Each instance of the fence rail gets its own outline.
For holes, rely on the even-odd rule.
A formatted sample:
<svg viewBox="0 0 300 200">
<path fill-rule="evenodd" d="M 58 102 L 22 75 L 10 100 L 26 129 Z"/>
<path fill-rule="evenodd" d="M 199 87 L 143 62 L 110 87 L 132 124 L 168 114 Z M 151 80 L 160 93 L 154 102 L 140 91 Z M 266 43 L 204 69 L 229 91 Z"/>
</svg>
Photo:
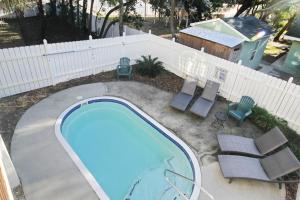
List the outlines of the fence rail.
<svg viewBox="0 0 300 200">
<path fill-rule="evenodd" d="M 291 80 L 289 82 L 262 73 L 243 66 L 240 64 L 221 59 L 214 56 L 162 38 L 149 34 L 143 34 L 120 37 L 93 40 L 48 44 L 46 42 L 42 45 L 5 49 L 0 50 L 0 98 L 44 87 L 73 79 L 114 69 L 118 62 L 120 57 L 126 56 L 130 58 L 133 62 L 142 55 L 151 55 L 159 58 L 165 65 L 166 69 L 184 78 L 188 76 L 199 80 L 199 86 L 203 87 L 207 79 L 214 80 L 221 83 L 220 95 L 231 101 L 238 101 L 242 95 L 248 95 L 252 97 L 258 105 L 266 109 L 273 114 L 283 118 L 288 121 L 290 127 L 300 132 L 300 86 L 293 84 Z"/>
</svg>

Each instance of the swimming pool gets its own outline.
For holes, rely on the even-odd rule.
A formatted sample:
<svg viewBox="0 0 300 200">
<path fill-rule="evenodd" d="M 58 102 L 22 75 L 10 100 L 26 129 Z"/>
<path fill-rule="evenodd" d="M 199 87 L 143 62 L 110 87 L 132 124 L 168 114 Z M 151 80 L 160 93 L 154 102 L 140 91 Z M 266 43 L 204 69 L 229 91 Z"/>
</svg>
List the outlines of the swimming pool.
<svg viewBox="0 0 300 200">
<path fill-rule="evenodd" d="M 122 200 L 122 199 L 131 200 L 186 199 L 181 197 L 179 193 L 184 193 L 190 199 L 198 199 L 200 191 L 200 169 L 196 157 L 185 143 L 138 108 L 126 100 L 114 97 L 96 97 L 81 101 L 71 106 L 61 114 L 56 123 L 56 128 L 55 132 L 57 137 L 97 194 L 101 199 Z M 195 184 L 188 180 L 179 176 L 182 175 L 192 180 Z M 177 175 L 174 172 L 181 175 Z"/>
</svg>

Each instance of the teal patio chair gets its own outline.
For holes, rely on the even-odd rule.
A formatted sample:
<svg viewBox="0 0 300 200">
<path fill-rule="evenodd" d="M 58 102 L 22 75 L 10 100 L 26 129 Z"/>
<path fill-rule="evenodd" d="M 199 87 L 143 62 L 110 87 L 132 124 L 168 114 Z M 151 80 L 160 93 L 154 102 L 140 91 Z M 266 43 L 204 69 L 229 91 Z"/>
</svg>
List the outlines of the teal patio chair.
<svg viewBox="0 0 300 200">
<path fill-rule="evenodd" d="M 242 96 L 242 97 L 239 103 L 230 103 L 228 106 L 228 112 L 227 110 L 228 115 L 229 115 L 238 120 L 239 120 L 239 126 L 252 112 L 251 108 L 252 109 L 254 107 L 255 103 L 253 99 L 251 97 L 247 96 Z"/>
<path fill-rule="evenodd" d="M 128 76 L 129 80 L 132 78 L 132 66 L 130 64 L 130 59 L 126 57 L 122 57 L 121 59 L 120 57 L 120 63 L 117 67 L 117 78 L 119 79 L 120 76 Z"/>
</svg>

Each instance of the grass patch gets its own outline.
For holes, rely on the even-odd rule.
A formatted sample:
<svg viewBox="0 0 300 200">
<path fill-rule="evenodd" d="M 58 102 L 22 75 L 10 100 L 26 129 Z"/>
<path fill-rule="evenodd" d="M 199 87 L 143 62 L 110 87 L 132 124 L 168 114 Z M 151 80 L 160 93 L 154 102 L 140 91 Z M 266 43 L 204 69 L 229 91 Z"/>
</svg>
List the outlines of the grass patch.
<svg viewBox="0 0 300 200">
<path fill-rule="evenodd" d="M 284 133 L 288 140 L 288 144 L 289 148 L 293 151 L 297 158 L 300 160 L 300 135 L 295 131 L 289 127 L 287 121 L 281 118 L 275 116 L 271 114 L 266 110 L 260 107 L 256 106 L 252 109 L 253 113 L 250 117 L 250 120 L 257 126 L 265 131 L 265 132 L 270 130 L 271 129 L 276 126 L 280 128 L 280 130 Z"/>
</svg>

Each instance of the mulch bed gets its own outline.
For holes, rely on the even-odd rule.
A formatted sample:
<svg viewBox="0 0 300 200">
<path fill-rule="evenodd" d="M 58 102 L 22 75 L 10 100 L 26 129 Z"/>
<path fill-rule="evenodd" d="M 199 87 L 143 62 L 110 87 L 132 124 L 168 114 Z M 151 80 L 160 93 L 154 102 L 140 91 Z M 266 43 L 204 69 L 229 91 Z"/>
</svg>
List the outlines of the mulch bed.
<svg viewBox="0 0 300 200">
<path fill-rule="evenodd" d="M 52 94 L 65 89 L 76 86 L 86 84 L 94 83 L 99 82 L 103 82 L 116 81 L 116 71 L 109 71 L 89 76 L 71 80 L 66 82 L 60 83 L 54 86 L 51 86 L 11 96 L 0 99 L 0 133 L 5 143 L 8 150 L 10 150 L 11 141 L 14 131 L 16 125 L 19 120 L 26 110 L 38 102 Z M 135 73 L 134 72 L 133 80 L 154 86 L 163 90 L 176 93 L 180 90 L 183 83 L 183 79 L 168 71 L 164 71 L 163 73 L 154 78 L 143 77 Z M 297 184 L 286 184 L 286 200 L 295 200 L 297 191 Z M 201 90 L 199 87 L 196 92 L 197 95 L 201 94 Z M 225 99 L 220 98 L 221 101 Z"/>
<path fill-rule="evenodd" d="M 298 188 L 298 184 L 296 183 L 291 183 L 289 184 L 285 184 L 286 188 L 286 200 L 296 200 L 296 197 Z"/>
</svg>

